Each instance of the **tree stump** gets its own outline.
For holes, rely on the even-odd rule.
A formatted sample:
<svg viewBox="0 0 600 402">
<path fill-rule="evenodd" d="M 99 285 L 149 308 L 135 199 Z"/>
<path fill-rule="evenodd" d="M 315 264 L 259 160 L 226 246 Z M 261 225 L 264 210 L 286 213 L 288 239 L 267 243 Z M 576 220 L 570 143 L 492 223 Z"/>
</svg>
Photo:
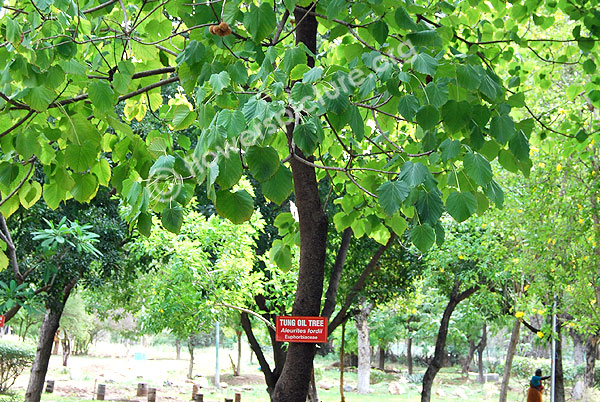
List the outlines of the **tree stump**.
<svg viewBox="0 0 600 402">
<path fill-rule="evenodd" d="M 148 392 L 147 384 L 145 383 L 138 383 L 137 391 L 136 396 L 147 396 Z"/>
<path fill-rule="evenodd" d="M 156 402 L 156 388 L 150 388 L 148 389 L 147 400 L 149 402 Z"/>
<path fill-rule="evenodd" d="M 195 400 L 195 397 L 199 390 L 199 388 L 197 384 L 193 384 L 192 394 L 192 398 L 190 399 Z"/>
<path fill-rule="evenodd" d="M 96 399 L 97 400 L 104 400 L 105 398 L 106 389 L 106 385 L 104 384 L 98 384 L 97 388 Z"/>
<path fill-rule="evenodd" d="M 46 388 L 45 392 L 48 393 L 53 393 L 54 389 L 55 381 L 53 380 L 47 380 L 46 383 Z"/>
<path fill-rule="evenodd" d="M 241 402 L 241 393 L 235 393 L 235 402 Z"/>
<path fill-rule="evenodd" d="M 198 393 L 199 394 L 196 394 L 194 398 L 194 402 L 204 402 L 203 395 Z"/>
</svg>

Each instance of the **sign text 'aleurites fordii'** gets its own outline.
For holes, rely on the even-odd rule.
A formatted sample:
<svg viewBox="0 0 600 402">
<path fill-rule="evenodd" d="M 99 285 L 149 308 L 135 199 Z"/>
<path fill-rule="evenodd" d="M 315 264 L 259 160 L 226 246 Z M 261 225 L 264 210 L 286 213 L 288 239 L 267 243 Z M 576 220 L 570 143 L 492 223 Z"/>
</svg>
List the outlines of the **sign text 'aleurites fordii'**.
<svg viewBox="0 0 600 402">
<path fill-rule="evenodd" d="M 327 342 L 327 317 L 288 316 L 278 316 L 276 322 L 276 341 L 281 342 L 321 343 Z"/>
</svg>

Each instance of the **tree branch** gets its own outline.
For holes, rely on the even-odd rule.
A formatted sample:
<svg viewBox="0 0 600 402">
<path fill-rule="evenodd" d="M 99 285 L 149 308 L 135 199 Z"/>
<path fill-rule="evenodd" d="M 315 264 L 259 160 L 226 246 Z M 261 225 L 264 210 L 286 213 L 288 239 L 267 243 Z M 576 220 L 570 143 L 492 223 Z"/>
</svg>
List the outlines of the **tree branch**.
<svg viewBox="0 0 600 402">
<path fill-rule="evenodd" d="M 349 247 L 352 237 L 352 229 L 349 227 L 344 230 L 342 235 L 342 239 L 330 277 L 329 283 L 321 316 L 329 318 L 332 314 L 335 308 L 338 288 L 345 263 Z"/>
<path fill-rule="evenodd" d="M 385 245 L 380 246 L 367 265 L 361 274 L 359 278 L 346 297 L 344 304 L 333 320 L 328 324 L 328 334 L 331 334 L 344 320 L 347 312 L 357 295 L 363 288 L 370 274 L 378 267 L 378 263 L 382 256 L 391 246 L 397 238 L 396 234 L 392 232 L 388 241 Z"/>
</svg>

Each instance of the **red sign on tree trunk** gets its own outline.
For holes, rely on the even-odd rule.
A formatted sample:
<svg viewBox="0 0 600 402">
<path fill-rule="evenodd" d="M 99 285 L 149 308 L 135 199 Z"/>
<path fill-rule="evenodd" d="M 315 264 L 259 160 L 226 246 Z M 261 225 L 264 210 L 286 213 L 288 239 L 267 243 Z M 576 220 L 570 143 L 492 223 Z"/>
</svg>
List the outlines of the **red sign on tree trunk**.
<svg viewBox="0 0 600 402">
<path fill-rule="evenodd" d="M 0 328 L 4 326 L 5 318 L 3 315 L 0 315 Z"/>
<path fill-rule="evenodd" d="M 327 343 L 327 317 L 288 316 L 279 316 L 276 321 L 276 341 L 281 342 L 320 343 Z"/>
</svg>

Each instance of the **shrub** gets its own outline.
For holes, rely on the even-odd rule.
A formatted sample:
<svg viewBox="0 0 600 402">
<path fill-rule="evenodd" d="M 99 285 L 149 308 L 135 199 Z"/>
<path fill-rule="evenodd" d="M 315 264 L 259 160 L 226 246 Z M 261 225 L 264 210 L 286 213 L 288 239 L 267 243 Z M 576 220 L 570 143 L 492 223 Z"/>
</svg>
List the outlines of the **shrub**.
<svg viewBox="0 0 600 402">
<path fill-rule="evenodd" d="M 403 374 L 403 376 L 407 379 L 408 383 L 415 384 L 421 384 L 423 380 L 424 376 L 424 373 L 416 373 L 412 374 Z"/>
<path fill-rule="evenodd" d="M 17 377 L 21 374 L 23 370 L 33 362 L 34 356 L 33 350 L 18 344 L 6 342 L 0 342 L 0 392 L 6 392 L 14 383 Z"/>
</svg>

